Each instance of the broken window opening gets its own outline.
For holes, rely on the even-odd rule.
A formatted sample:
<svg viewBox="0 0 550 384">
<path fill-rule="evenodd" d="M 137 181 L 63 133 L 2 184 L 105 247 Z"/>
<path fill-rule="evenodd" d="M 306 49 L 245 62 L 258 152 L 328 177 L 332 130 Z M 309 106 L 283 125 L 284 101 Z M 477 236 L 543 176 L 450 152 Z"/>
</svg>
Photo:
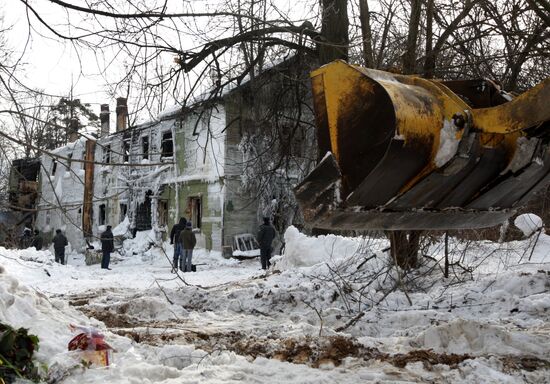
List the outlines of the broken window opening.
<svg viewBox="0 0 550 384">
<path fill-rule="evenodd" d="M 162 158 L 173 157 L 174 150 L 172 132 L 168 131 L 163 133 L 161 145 L 161 156 Z"/>
<path fill-rule="evenodd" d="M 152 229 L 151 203 L 151 197 L 153 193 L 151 190 L 148 190 L 145 195 L 144 202 L 139 204 L 136 211 L 136 230 L 139 231 L 149 230 Z"/>
<path fill-rule="evenodd" d="M 149 138 L 148 136 L 144 136 L 143 138 L 142 136 L 142 158 L 144 159 L 148 159 L 149 157 Z"/>
<path fill-rule="evenodd" d="M 105 225 L 106 219 L 106 206 L 105 204 L 101 204 L 100 206 L 99 204 L 99 215 L 98 219 L 99 225 Z"/>
<path fill-rule="evenodd" d="M 191 218 L 191 223 L 192 221 L 193 228 L 197 228 L 200 229 L 202 224 L 202 206 L 201 197 L 200 196 L 196 197 L 188 197 L 188 211 Z"/>
<path fill-rule="evenodd" d="M 122 147 L 123 158 L 123 162 L 129 162 L 130 152 L 130 140 L 131 139 L 127 138 L 123 140 Z"/>
<path fill-rule="evenodd" d="M 120 222 L 124 221 L 125 217 L 126 217 L 128 208 L 127 204 L 121 203 L 120 206 L 120 211 L 119 222 Z"/>
<path fill-rule="evenodd" d="M 52 163 L 51 174 L 53 177 L 56 173 L 57 167 L 57 161 L 54 157 L 54 159 L 52 159 Z"/>
<path fill-rule="evenodd" d="M 159 226 L 166 226 L 168 223 L 168 201 L 166 200 L 159 200 L 158 203 L 158 220 Z"/>
<path fill-rule="evenodd" d="M 111 147 L 110 145 L 106 145 L 103 149 L 103 163 L 107 164 L 111 162 Z"/>
</svg>

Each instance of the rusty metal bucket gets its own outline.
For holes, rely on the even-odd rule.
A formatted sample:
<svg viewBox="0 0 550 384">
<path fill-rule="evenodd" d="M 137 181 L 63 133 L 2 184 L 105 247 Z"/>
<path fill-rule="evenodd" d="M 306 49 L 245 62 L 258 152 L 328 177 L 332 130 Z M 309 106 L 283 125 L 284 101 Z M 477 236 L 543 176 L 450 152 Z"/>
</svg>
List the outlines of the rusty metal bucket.
<svg viewBox="0 0 550 384">
<path fill-rule="evenodd" d="M 550 156 L 546 145 L 550 129 L 540 125 L 549 124 L 550 110 L 528 111 L 536 99 L 535 108 L 550 104 L 550 80 L 512 102 L 494 83 L 484 80 L 441 82 L 367 69 L 336 61 L 320 68 L 311 74 L 320 163 L 294 190 L 308 224 L 313 227 L 329 229 L 378 229 L 395 230 L 477 228 L 499 224 L 550 181 Z"/>
</svg>

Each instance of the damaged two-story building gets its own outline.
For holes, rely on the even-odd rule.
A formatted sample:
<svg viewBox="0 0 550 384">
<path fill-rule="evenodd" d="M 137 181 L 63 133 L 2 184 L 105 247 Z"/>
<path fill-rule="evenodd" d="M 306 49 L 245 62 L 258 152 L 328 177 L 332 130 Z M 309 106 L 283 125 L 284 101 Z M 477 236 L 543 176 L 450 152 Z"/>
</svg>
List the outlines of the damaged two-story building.
<svg viewBox="0 0 550 384">
<path fill-rule="evenodd" d="M 197 231 L 198 246 L 231 254 L 234 236 L 243 233 L 255 233 L 263 215 L 270 216 L 279 232 L 300 219 L 291 189 L 312 167 L 317 155 L 306 67 L 295 57 L 263 72 L 253 80 L 249 80 L 231 90 L 205 97 L 188 108 L 177 107 L 162 113 L 152 121 L 129 128 L 126 99 L 117 99 L 115 133 L 110 133 L 109 105 L 101 105 L 101 130 L 97 139 L 83 136 L 41 158 L 40 191 L 35 227 L 51 237 L 57 227 L 64 229 L 73 248 L 81 250 L 98 236 L 105 225 L 112 225 L 120 236 L 124 231 L 128 237 L 139 231 L 151 230 L 152 241 L 163 239 L 180 216 L 190 220 Z"/>
</svg>

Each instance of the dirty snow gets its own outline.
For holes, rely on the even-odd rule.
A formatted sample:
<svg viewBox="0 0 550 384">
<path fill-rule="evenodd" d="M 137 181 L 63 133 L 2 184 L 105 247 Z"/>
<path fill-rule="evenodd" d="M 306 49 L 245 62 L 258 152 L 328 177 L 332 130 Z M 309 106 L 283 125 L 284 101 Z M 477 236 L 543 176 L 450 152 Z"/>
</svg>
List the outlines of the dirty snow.
<svg viewBox="0 0 550 384">
<path fill-rule="evenodd" d="M 447 280 L 442 276 L 442 240 L 432 243 L 423 267 L 405 277 L 389 267 L 385 239 L 346 238 L 332 235 L 309 237 L 292 227 L 285 233 L 286 253 L 271 260 L 276 264 L 267 274 L 262 271 L 258 259 L 240 261 L 222 258 L 219 253 L 197 249 L 193 257 L 197 273 L 171 274 L 172 247 L 166 243 L 158 245 L 151 231 L 139 233 L 135 239 L 128 239 L 112 258 L 112 271 L 101 270 L 98 265 L 86 266 L 80 253 L 69 254 L 67 266 L 56 264 L 50 251 L 0 249 L 0 321 L 28 328 L 41 339 L 37 359 L 48 366 L 52 382 L 71 383 L 349 383 L 367 382 L 388 383 L 426 382 L 449 383 L 545 383 L 550 375 L 550 237 L 543 233 L 525 240 L 502 244 L 481 241 L 466 247 L 467 242 L 450 240 L 452 275 Z M 106 341 L 115 348 L 114 364 L 107 368 L 83 368 L 65 349 L 73 336 L 68 324 L 98 327 L 106 336 Z"/>
</svg>

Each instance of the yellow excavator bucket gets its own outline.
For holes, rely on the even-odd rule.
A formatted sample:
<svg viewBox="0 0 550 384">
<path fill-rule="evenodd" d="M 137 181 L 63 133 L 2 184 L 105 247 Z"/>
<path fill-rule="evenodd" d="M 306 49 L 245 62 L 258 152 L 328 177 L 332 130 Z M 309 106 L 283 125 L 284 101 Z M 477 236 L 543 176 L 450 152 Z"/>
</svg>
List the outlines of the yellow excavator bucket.
<svg viewBox="0 0 550 384">
<path fill-rule="evenodd" d="M 320 160 L 318 165 L 294 190 L 307 224 L 312 227 L 330 229 L 371 229 L 404 230 L 478 228 L 500 224 L 510 216 L 534 194 L 550 183 L 550 155 L 548 143 L 550 136 L 550 79 L 514 99 L 489 80 L 437 81 L 362 68 L 338 60 L 313 71 L 311 76 Z"/>
</svg>

